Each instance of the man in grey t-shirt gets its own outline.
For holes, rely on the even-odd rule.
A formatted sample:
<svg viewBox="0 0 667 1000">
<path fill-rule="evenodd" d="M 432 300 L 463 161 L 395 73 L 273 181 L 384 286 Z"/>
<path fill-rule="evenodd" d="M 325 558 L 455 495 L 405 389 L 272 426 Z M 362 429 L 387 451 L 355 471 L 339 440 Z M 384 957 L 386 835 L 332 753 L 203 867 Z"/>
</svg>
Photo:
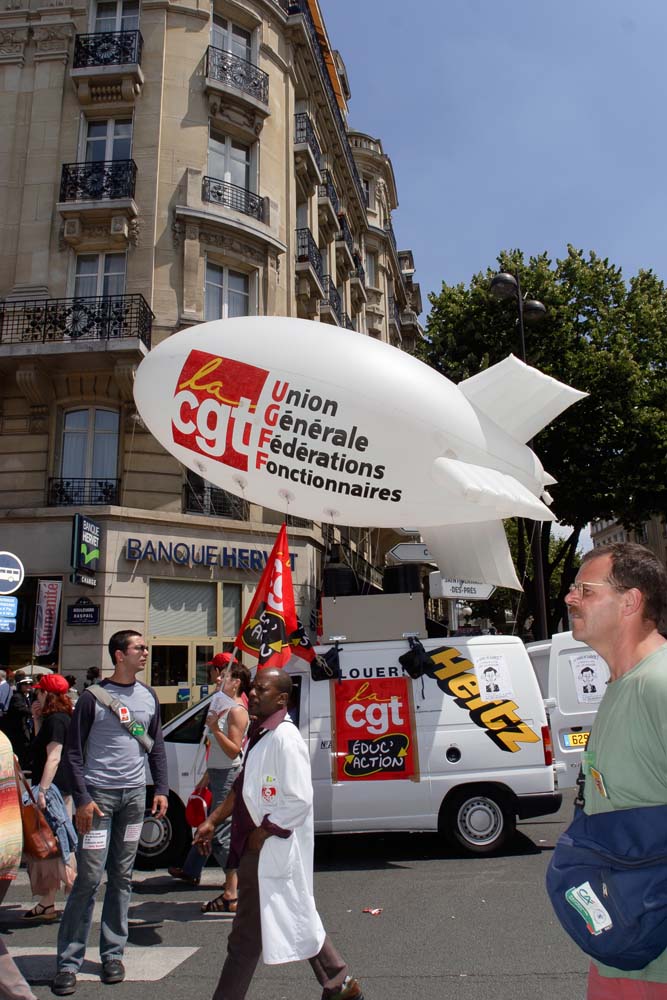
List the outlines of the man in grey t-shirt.
<svg viewBox="0 0 667 1000">
<path fill-rule="evenodd" d="M 115 671 L 99 685 L 120 703 L 120 716 L 98 701 L 90 689 L 86 689 L 77 701 L 64 754 L 70 773 L 76 810 L 75 823 L 80 838 L 77 853 L 78 873 L 64 910 L 58 934 L 57 959 L 58 971 L 51 990 L 60 997 L 76 991 L 76 975 L 84 959 L 96 894 L 106 867 L 107 885 L 102 911 L 100 937 L 101 979 L 105 984 L 121 983 L 126 975 L 122 960 L 128 933 L 128 918 L 132 874 L 146 806 L 145 765 L 147 750 L 131 731 L 154 742 L 148 756 L 155 789 L 151 810 L 159 819 L 166 813 L 168 790 L 167 764 L 160 723 L 159 703 L 153 690 L 135 679 L 145 667 L 148 649 L 141 635 L 132 629 L 114 633 L 109 642 L 109 651 Z"/>
</svg>

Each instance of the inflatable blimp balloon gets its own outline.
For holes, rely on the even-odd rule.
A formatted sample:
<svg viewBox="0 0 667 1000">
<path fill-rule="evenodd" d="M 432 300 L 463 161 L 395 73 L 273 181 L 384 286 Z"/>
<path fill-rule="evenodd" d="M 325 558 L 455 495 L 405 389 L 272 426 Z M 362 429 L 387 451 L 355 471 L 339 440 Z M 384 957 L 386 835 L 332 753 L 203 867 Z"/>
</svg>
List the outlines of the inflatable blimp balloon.
<svg viewBox="0 0 667 1000">
<path fill-rule="evenodd" d="M 360 334 L 316 322 L 284 317 L 245 317 L 204 323 L 169 337 L 147 355 L 138 368 L 133 392 L 139 412 L 152 434 L 178 460 L 210 482 L 255 503 L 314 520 L 349 525 L 385 527 L 417 526 L 444 575 L 519 587 L 501 521 L 510 516 L 555 520 L 541 499 L 552 480 L 525 441 L 584 395 L 511 357 L 457 385 L 405 352 Z"/>
</svg>

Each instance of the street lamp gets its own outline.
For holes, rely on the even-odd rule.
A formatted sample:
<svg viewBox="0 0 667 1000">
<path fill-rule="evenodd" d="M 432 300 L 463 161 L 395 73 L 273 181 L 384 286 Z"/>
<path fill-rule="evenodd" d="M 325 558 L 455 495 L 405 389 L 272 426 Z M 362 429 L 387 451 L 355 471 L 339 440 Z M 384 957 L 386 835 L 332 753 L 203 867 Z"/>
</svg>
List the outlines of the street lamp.
<svg viewBox="0 0 667 1000">
<path fill-rule="evenodd" d="M 490 295 L 499 300 L 514 299 L 517 304 L 522 361 L 526 364 L 524 321 L 531 323 L 541 321 L 546 315 L 546 308 L 540 301 L 524 297 L 522 293 L 519 274 L 514 275 L 507 272 L 501 272 L 493 276 L 490 285 Z M 533 529 L 531 545 L 535 575 L 535 585 L 537 608 L 538 638 L 547 639 L 548 624 L 545 585 L 540 536 L 541 532 Z M 532 441 L 528 441 L 528 446 L 532 447 Z"/>
</svg>

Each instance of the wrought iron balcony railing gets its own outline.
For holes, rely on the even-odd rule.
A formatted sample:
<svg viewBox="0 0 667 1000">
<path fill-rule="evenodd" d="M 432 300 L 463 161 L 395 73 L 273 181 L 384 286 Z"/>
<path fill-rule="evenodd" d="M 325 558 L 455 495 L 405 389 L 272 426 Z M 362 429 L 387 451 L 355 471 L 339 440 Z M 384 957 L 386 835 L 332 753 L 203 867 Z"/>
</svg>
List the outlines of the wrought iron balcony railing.
<svg viewBox="0 0 667 1000">
<path fill-rule="evenodd" d="M 222 489 L 205 482 L 197 484 L 187 480 L 183 488 L 183 506 L 184 512 L 202 515 L 211 515 L 246 521 L 249 520 L 249 506 L 248 502 Z"/>
<path fill-rule="evenodd" d="M 346 311 L 343 315 L 343 324 L 346 329 L 351 330 L 355 330 L 355 326 L 348 313 Z"/>
<path fill-rule="evenodd" d="M 130 31 L 106 32 L 77 35 L 74 48 L 73 63 L 74 69 L 102 66 L 114 66 L 141 63 L 143 40 L 141 33 L 137 30 Z"/>
<path fill-rule="evenodd" d="M 388 295 L 388 307 L 389 321 L 394 323 L 396 327 L 400 329 L 400 310 L 397 302 L 393 295 Z"/>
<path fill-rule="evenodd" d="M 134 197 L 137 167 L 133 160 L 113 160 L 109 161 L 96 161 L 64 164 L 62 170 L 59 202 L 76 202 L 92 200 L 114 200 Z"/>
<path fill-rule="evenodd" d="M 246 189 L 228 182 L 205 176 L 202 185 L 202 200 L 228 207 L 252 217 L 261 222 L 264 216 L 264 201 L 260 196 Z"/>
<path fill-rule="evenodd" d="M 337 101 L 320 46 L 318 35 L 309 6 L 308 0 L 290 0 L 286 10 L 288 14 L 302 14 L 311 40 L 312 47 L 320 69 L 321 78 L 328 100 L 329 105 L 338 129 L 345 158 L 362 205 L 366 206 L 366 195 L 351 150 L 345 123 Z"/>
<path fill-rule="evenodd" d="M 342 308 L 341 299 L 337 289 L 332 279 L 329 275 L 324 275 L 323 282 L 324 296 L 321 301 L 322 305 L 329 306 L 334 313 L 339 325 L 342 325 Z"/>
<path fill-rule="evenodd" d="M 354 242 L 345 215 L 340 215 L 339 218 L 340 229 L 336 236 L 336 241 L 344 241 L 347 245 L 352 256 L 354 257 Z"/>
<path fill-rule="evenodd" d="M 397 243 L 393 227 L 390 221 L 385 223 L 384 228 L 384 233 L 388 236 L 396 254 L 398 255 Z"/>
<path fill-rule="evenodd" d="M 305 228 L 296 230 L 297 247 L 296 254 L 297 263 L 309 262 L 311 266 L 317 275 L 321 283 L 323 283 L 323 266 L 321 253 L 309 229 Z"/>
<path fill-rule="evenodd" d="M 294 515 L 287 514 L 286 521 L 288 527 L 311 529 L 313 528 L 313 521 L 305 518 Z"/>
<path fill-rule="evenodd" d="M 138 338 L 150 349 L 153 314 L 141 293 L 123 296 L 110 296 L 10 301 L 0 304 L 0 344 L 37 343 L 48 343 L 79 340 L 106 340 L 118 338 Z"/>
<path fill-rule="evenodd" d="M 318 170 L 321 170 L 322 155 L 320 146 L 318 141 L 309 114 L 301 112 L 295 115 L 295 143 L 300 145 L 304 143 L 308 145 L 317 164 Z"/>
<path fill-rule="evenodd" d="M 338 197 L 335 189 L 330 171 L 326 169 L 322 173 L 323 182 L 319 187 L 318 196 L 321 198 L 328 198 L 332 205 L 337 216 L 340 209 Z"/>
<path fill-rule="evenodd" d="M 365 288 L 366 281 L 365 270 L 358 255 L 355 252 L 354 257 L 356 267 L 351 276 L 353 280 L 354 278 L 358 279 Z"/>
<path fill-rule="evenodd" d="M 115 505 L 119 503 L 120 493 L 120 480 L 103 478 L 50 478 L 48 483 L 47 498 L 47 506 Z"/>
<path fill-rule="evenodd" d="M 227 51 L 210 45 L 207 50 L 206 63 L 206 73 L 207 77 L 247 94 L 262 103 L 268 106 L 269 94 L 269 76 L 253 63 Z"/>
</svg>

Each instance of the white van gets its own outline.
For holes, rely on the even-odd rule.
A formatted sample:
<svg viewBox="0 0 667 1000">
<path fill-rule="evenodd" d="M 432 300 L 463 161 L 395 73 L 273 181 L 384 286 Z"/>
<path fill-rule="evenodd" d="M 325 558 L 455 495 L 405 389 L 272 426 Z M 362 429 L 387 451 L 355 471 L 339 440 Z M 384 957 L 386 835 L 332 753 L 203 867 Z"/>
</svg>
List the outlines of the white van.
<svg viewBox="0 0 667 1000">
<path fill-rule="evenodd" d="M 557 784 L 559 789 L 575 787 L 582 757 L 596 713 L 610 677 L 608 665 L 601 657 L 587 646 L 573 638 L 572 631 L 554 634 L 550 640 L 528 644 L 527 651 L 533 665 L 547 710 L 553 742 Z"/>
<path fill-rule="evenodd" d="M 409 650 L 408 639 L 346 643 L 340 647 L 341 681 L 313 681 L 307 663 L 294 657 L 287 668 L 295 681 L 294 703 L 290 712 L 311 750 L 316 833 L 342 833 L 384 831 L 440 831 L 448 840 L 477 855 L 500 849 L 514 833 L 516 820 L 554 813 L 560 807 L 561 795 L 555 788 L 551 741 L 542 695 L 523 641 L 511 635 L 423 639 L 431 663 L 423 676 L 413 679 L 402 670 L 398 657 Z M 140 864 L 160 867 L 182 861 L 192 833 L 185 822 L 184 807 L 196 781 L 195 766 L 209 699 L 205 699 L 164 726 L 170 780 L 169 810 L 165 822 L 146 817 L 139 850 Z"/>
</svg>

